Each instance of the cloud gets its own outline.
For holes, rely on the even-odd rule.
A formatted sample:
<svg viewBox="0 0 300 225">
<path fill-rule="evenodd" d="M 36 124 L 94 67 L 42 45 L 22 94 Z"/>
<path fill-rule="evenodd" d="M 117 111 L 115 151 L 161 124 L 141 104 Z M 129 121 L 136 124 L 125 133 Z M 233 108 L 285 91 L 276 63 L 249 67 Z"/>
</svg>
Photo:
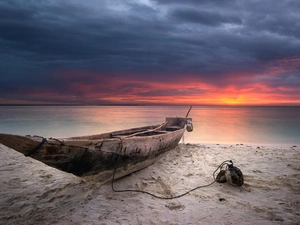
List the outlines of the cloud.
<svg viewBox="0 0 300 225">
<path fill-rule="evenodd" d="M 242 20 L 238 17 L 233 16 L 229 15 L 223 15 L 219 13 L 193 9 L 195 8 L 185 8 L 187 9 L 180 8 L 176 8 L 178 9 L 172 11 L 170 15 L 172 17 L 173 17 L 179 21 L 177 22 L 197 23 L 209 26 L 219 26 L 223 24 L 233 24 L 240 25 L 242 24 Z"/>
<path fill-rule="evenodd" d="M 55 101 L 68 101 L 68 96 L 77 96 L 76 101 L 86 101 L 87 95 L 92 94 L 96 102 L 104 96 L 123 95 L 130 93 L 137 98 L 145 99 L 153 97 L 175 96 L 190 97 L 209 92 L 214 93 L 215 88 L 235 87 L 237 91 L 249 86 L 257 87 L 259 82 L 275 90 L 293 90 L 300 79 L 299 57 L 300 53 L 300 6 L 298 1 L 248 1 L 192 0 L 188 1 L 170 0 L 139 0 L 99 1 L 94 0 L 82 1 L 29 1 L 9 0 L 0 2 L 0 49 L 0 99 L 8 100 L 14 98 L 29 98 L 31 92 L 46 91 L 45 101 L 50 101 L 52 96 L 60 95 L 62 100 L 55 96 Z M 191 87 L 189 82 L 183 82 L 182 77 L 193 82 L 201 88 Z M 183 87 L 172 88 L 167 86 L 174 81 Z M 280 91 L 285 96 L 294 91 Z M 156 89 L 153 84 L 166 86 Z M 42 94 L 37 101 L 43 101 Z M 276 77 L 271 75 L 277 71 Z"/>
</svg>

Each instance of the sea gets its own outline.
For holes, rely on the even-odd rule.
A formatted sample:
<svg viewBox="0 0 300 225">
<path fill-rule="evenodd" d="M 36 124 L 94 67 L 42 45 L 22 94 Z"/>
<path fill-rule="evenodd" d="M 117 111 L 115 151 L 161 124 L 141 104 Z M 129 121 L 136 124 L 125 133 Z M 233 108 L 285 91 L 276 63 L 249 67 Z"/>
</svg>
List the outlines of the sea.
<svg viewBox="0 0 300 225">
<path fill-rule="evenodd" d="M 158 124 L 163 123 L 166 117 L 185 117 L 190 107 L 188 106 L 0 106 L 0 133 L 5 133 L 23 135 L 37 135 L 45 137 L 59 138 L 77 136 L 96 134 L 143 126 Z M 181 142 L 186 143 L 212 144 L 259 145 L 294 146 L 300 146 L 300 107 L 289 107 L 285 106 L 277 107 L 251 107 L 217 106 L 193 106 L 188 116 L 193 120 L 193 132 L 185 132 L 184 136 Z"/>
</svg>

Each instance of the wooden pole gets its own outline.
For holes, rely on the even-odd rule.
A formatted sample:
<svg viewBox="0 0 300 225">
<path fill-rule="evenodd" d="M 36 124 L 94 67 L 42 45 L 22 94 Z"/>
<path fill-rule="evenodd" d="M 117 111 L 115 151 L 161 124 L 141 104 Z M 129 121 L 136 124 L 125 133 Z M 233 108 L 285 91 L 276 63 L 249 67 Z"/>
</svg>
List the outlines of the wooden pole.
<svg viewBox="0 0 300 225">
<path fill-rule="evenodd" d="M 187 113 L 185 118 L 187 118 L 192 108 L 192 106 L 190 106 L 190 108 Z"/>
</svg>

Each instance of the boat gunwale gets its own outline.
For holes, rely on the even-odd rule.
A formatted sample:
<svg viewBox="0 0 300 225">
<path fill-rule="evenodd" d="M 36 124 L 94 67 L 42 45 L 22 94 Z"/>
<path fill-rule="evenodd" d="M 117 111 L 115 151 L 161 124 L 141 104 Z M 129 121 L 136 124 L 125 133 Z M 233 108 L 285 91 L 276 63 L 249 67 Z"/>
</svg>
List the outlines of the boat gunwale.
<svg viewBox="0 0 300 225">
<path fill-rule="evenodd" d="M 116 140 L 121 139 L 132 139 L 137 138 L 137 139 L 150 137 L 157 136 L 162 136 L 169 135 L 175 132 L 176 131 L 185 129 L 186 126 L 178 127 L 178 129 L 174 130 L 168 130 L 170 131 L 157 129 L 162 127 L 166 125 L 167 123 L 168 122 L 164 122 L 164 123 L 153 125 L 138 127 L 127 129 L 116 131 L 99 134 L 92 135 L 80 136 L 64 138 L 58 138 L 65 142 L 80 141 L 91 141 L 95 142 L 100 141 Z M 139 136 L 139 133 L 143 133 L 141 132 L 150 133 L 156 133 L 147 135 Z M 105 136 L 103 135 L 107 135 L 111 137 L 103 138 L 95 138 L 98 136 Z M 142 131 L 133 132 L 129 133 L 129 132 L 134 130 L 138 130 L 138 129 Z M 182 119 L 184 118 L 176 117 L 178 119 Z M 146 130 L 149 129 L 151 130 Z"/>
</svg>

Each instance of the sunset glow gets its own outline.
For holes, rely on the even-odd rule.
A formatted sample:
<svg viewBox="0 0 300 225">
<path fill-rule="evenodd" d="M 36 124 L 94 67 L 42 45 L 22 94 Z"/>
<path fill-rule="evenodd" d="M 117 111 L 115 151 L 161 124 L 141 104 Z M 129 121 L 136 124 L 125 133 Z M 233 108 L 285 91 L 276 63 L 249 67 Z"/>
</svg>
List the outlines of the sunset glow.
<svg viewBox="0 0 300 225">
<path fill-rule="evenodd" d="M 256 75 L 247 74 L 241 75 L 228 75 L 227 79 L 231 80 L 228 84 L 225 82 L 220 86 L 216 85 L 213 81 L 197 80 L 194 75 L 185 75 L 180 78 L 172 82 L 148 79 L 143 80 L 137 79 L 133 76 L 126 75 L 124 78 L 122 75 L 112 77 L 91 73 L 70 71 L 60 78 L 52 78 L 58 82 L 56 88 L 47 88 L 37 87 L 28 91 L 24 96 L 21 89 L 19 95 L 13 99 L 0 98 L 1 104 L 107 104 L 149 104 L 186 105 L 285 105 L 300 105 L 299 91 L 298 87 L 286 86 L 279 84 L 275 87 L 268 83 L 269 78 L 277 74 L 277 79 L 285 75 L 280 74 L 277 67 L 275 72 L 270 74 Z M 258 82 L 254 81 L 258 78 Z"/>
</svg>

